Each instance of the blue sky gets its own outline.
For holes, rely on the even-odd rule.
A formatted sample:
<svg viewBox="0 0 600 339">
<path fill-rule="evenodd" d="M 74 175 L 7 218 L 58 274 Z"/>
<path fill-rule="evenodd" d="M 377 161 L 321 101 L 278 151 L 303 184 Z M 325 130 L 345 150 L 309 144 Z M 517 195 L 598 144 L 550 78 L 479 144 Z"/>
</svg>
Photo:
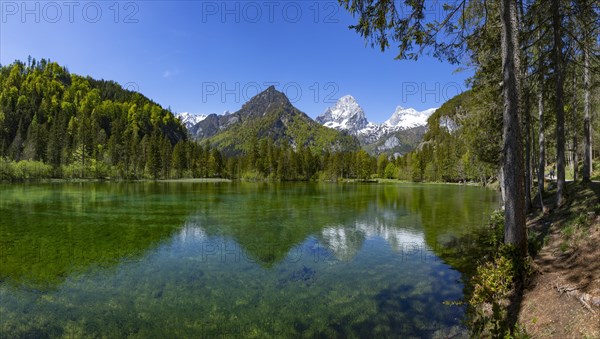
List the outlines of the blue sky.
<svg viewBox="0 0 600 339">
<path fill-rule="evenodd" d="M 28 54 L 36 58 L 48 58 L 68 67 L 71 72 L 116 81 L 126 87 L 137 90 L 165 107 L 170 106 L 175 112 L 220 113 L 226 110 L 235 111 L 248 99 L 271 84 L 285 93 L 297 107 L 313 118 L 321 113 L 338 98 L 347 94 L 353 95 L 364 109 L 370 121 L 382 122 L 392 114 L 396 106 L 413 107 L 419 110 L 436 107 L 466 88 L 465 81 L 471 72 L 455 72 L 458 67 L 426 56 L 416 61 L 394 61 L 395 49 L 383 53 L 368 46 L 362 38 L 347 27 L 355 21 L 334 1 L 109 1 L 26 2 L 2 0 L 0 4 L 0 63 L 6 65 L 17 59 L 26 61 Z"/>
</svg>

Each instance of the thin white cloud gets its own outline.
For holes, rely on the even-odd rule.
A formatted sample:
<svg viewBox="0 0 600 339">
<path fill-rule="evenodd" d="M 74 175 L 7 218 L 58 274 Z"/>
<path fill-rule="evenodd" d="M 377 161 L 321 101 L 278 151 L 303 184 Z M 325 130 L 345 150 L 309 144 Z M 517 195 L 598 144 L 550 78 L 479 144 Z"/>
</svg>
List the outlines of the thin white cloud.
<svg viewBox="0 0 600 339">
<path fill-rule="evenodd" d="M 163 78 L 167 78 L 175 76 L 179 74 L 181 72 L 177 69 L 173 69 L 175 70 L 165 70 L 163 73 Z"/>
</svg>

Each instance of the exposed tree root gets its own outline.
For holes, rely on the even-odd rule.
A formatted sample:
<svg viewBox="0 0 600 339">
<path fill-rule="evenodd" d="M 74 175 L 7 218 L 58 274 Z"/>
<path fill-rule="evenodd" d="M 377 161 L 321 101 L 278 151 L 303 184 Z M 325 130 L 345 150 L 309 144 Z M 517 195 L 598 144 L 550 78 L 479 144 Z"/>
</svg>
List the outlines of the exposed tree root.
<svg viewBox="0 0 600 339">
<path fill-rule="evenodd" d="M 576 285 L 560 285 L 556 282 L 554 287 L 561 295 L 565 294 L 568 296 L 576 299 L 593 314 L 596 314 L 596 311 L 591 306 L 600 307 L 600 297 L 596 296 L 586 293 L 579 291 L 587 286 L 587 284 L 582 286 Z"/>
</svg>

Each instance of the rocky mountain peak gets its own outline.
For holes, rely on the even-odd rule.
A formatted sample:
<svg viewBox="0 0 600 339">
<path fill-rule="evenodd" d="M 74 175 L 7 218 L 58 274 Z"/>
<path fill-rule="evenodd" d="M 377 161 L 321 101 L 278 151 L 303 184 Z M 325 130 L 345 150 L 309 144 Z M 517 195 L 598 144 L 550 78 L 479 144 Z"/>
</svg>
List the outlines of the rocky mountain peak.
<svg viewBox="0 0 600 339">
<path fill-rule="evenodd" d="M 316 118 L 316 121 L 328 127 L 340 130 L 346 130 L 352 133 L 354 133 L 366 127 L 369 123 L 363 110 L 352 95 L 346 95 L 339 99 L 334 106 L 330 107 L 322 114 Z"/>
<path fill-rule="evenodd" d="M 353 96 L 347 95 L 342 97 L 332 106 L 327 109 L 323 114 L 316 118 L 316 121 L 327 127 L 345 131 L 357 137 L 362 146 L 374 153 L 385 153 L 403 154 L 413 148 L 421 139 L 426 130 L 427 120 L 436 109 L 430 109 L 423 111 L 418 111 L 412 108 L 405 108 L 398 106 L 390 118 L 381 124 L 369 122 L 366 118 L 365 113 Z"/>
<path fill-rule="evenodd" d="M 276 90 L 274 86 L 270 86 L 262 92 L 253 97 L 249 100 L 247 104 L 254 103 L 264 103 L 269 104 L 276 103 L 280 103 L 288 105 L 292 105 L 286 95 L 282 92 Z"/>
<path fill-rule="evenodd" d="M 267 87 L 267 89 L 251 98 L 248 102 L 244 104 L 238 112 L 241 116 L 261 116 L 265 114 L 272 108 L 279 106 L 280 108 L 289 109 L 293 107 L 286 95 L 281 92 L 276 90 L 274 86 Z"/>
</svg>

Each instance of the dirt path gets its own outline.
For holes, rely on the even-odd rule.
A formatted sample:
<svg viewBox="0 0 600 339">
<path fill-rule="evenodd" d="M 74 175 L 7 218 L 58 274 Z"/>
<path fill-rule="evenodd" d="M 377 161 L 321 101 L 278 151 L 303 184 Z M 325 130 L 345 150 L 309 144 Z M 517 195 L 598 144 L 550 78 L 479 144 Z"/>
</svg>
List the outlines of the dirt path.
<svg viewBox="0 0 600 339">
<path fill-rule="evenodd" d="M 528 334 L 535 338 L 600 338 L 600 214 L 600 184 L 595 183 L 585 186 L 570 183 L 568 187 L 569 200 L 565 205 L 545 215 L 531 215 L 528 227 L 530 237 L 535 237 L 540 249 L 534 255 L 534 276 L 524 293 L 519 315 L 519 322 L 525 329 Z M 549 194 L 546 204 L 549 205 L 552 198 Z"/>
</svg>

